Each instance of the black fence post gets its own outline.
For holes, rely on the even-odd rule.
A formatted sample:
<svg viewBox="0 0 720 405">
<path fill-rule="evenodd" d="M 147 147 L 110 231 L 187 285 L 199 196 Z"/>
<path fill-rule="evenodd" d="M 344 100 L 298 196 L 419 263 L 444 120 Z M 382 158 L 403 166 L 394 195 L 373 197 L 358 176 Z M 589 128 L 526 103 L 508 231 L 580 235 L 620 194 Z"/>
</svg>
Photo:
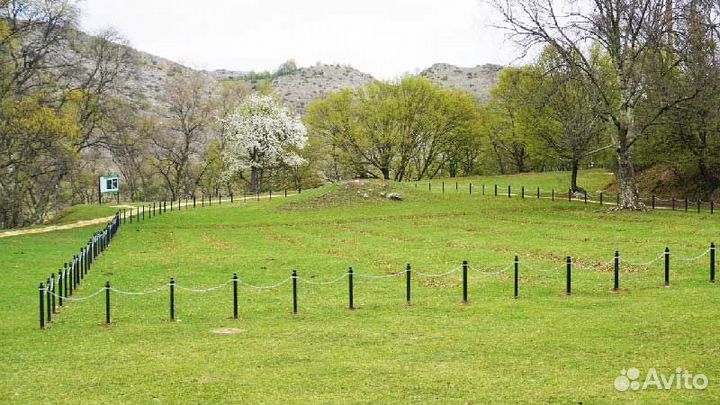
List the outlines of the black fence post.
<svg viewBox="0 0 720 405">
<path fill-rule="evenodd" d="M 572 191 L 570 188 L 568 191 L 568 202 L 571 202 L 572 200 Z"/>
<path fill-rule="evenodd" d="M 485 196 L 485 185 L 483 182 L 482 187 L 482 196 Z"/>
<path fill-rule="evenodd" d="M 672 197 L 672 210 L 675 211 L 675 199 L 676 198 Z"/>
<path fill-rule="evenodd" d="M 108 325 L 111 323 L 110 310 L 110 290 L 111 286 L 109 280 L 107 280 L 105 285 L 106 299 L 106 306 L 105 304 L 106 313 L 105 324 Z"/>
<path fill-rule="evenodd" d="M 55 273 L 51 273 L 51 280 L 52 282 L 50 290 L 51 294 L 51 299 L 52 303 L 51 305 L 53 314 L 56 314 L 56 300 L 55 296 L 57 295 L 56 280 Z"/>
<path fill-rule="evenodd" d="M 218 195 L 218 204 L 221 205 L 222 203 L 222 195 L 220 192 Z"/>
<path fill-rule="evenodd" d="M 519 295 L 519 260 L 517 254 L 514 259 L 514 298 L 517 299 Z"/>
<path fill-rule="evenodd" d="M 523 186 L 521 186 L 521 198 L 524 199 L 525 197 L 525 187 Z"/>
<path fill-rule="evenodd" d="M 664 274 L 665 278 L 665 287 L 669 286 L 670 282 L 670 251 L 668 247 L 666 247 L 664 253 L 664 258 L 665 270 Z"/>
<path fill-rule="evenodd" d="M 45 293 L 46 291 L 46 311 L 47 323 L 50 323 L 52 320 L 51 298 L 51 281 L 49 277 L 47 280 Z"/>
<path fill-rule="evenodd" d="M 699 214 L 701 210 L 701 201 L 699 198 L 697 201 L 697 213 Z"/>
<path fill-rule="evenodd" d="M 457 193 L 459 190 L 459 185 L 457 181 L 455 183 L 456 186 L 455 189 Z"/>
<path fill-rule="evenodd" d="M 131 208 L 129 212 L 130 216 L 129 214 L 130 221 L 129 222 L 131 225 L 133 222 L 133 208 Z"/>
<path fill-rule="evenodd" d="M 45 327 L 45 320 L 44 316 L 45 314 L 44 301 L 45 291 L 44 284 L 41 282 L 39 285 L 39 311 L 40 329 L 44 329 Z"/>
<path fill-rule="evenodd" d="M 714 214 L 714 200 L 711 200 L 710 203 L 710 213 L 713 214 Z"/>
<path fill-rule="evenodd" d="M 445 193 L 445 183 L 446 182 L 442 181 L 442 193 Z"/>
<path fill-rule="evenodd" d="M 614 259 L 614 286 L 613 290 L 615 291 L 619 290 L 619 278 L 620 262 L 620 258 L 619 253 L 616 249 Z"/>
<path fill-rule="evenodd" d="M 410 264 L 408 263 L 406 267 L 406 301 L 407 305 L 411 305 L 411 277 L 412 269 Z"/>
<path fill-rule="evenodd" d="M 654 193 L 652 196 L 652 209 L 654 210 L 656 206 L 656 197 Z"/>
<path fill-rule="evenodd" d="M 62 270 L 58 270 L 58 282 L 59 288 L 58 299 L 58 303 L 59 307 L 63 307 L 63 287 L 64 285 L 63 274 Z"/>
<path fill-rule="evenodd" d="M 511 185 L 508 185 L 508 197 L 511 197 Z"/>
<path fill-rule="evenodd" d="M 572 291 L 571 286 L 571 280 L 572 264 L 571 257 L 567 255 L 566 262 L 566 293 L 567 295 L 571 295 Z"/>
<path fill-rule="evenodd" d="M 353 310 L 355 309 L 354 304 L 354 273 L 352 267 L 349 267 L 348 271 L 349 289 L 349 310 Z"/>
<path fill-rule="evenodd" d="M 233 316 L 236 321 L 238 318 L 238 278 L 237 273 L 234 273 L 232 278 L 233 288 Z"/>
<path fill-rule="evenodd" d="M 600 204 L 602 207 L 603 203 L 603 192 L 600 192 L 599 196 L 600 200 Z"/>
<path fill-rule="evenodd" d="M 689 198 L 685 197 L 685 212 L 688 212 L 688 199 Z"/>
<path fill-rule="evenodd" d="M 293 297 L 293 315 L 297 315 L 298 313 L 298 301 L 297 282 L 298 278 L 297 271 L 293 269 L 292 273 L 292 277 Z"/>
<path fill-rule="evenodd" d="M 713 283 L 715 282 L 715 245 L 713 241 L 710 246 L 710 282 Z"/>
<path fill-rule="evenodd" d="M 431 189 L 431 182 L 429 182 L 428 185 L 428 190 L 430 193 Z"/>
<path fill-rule="evenodd" d="M 468 264 L 467 260 L 464 260 L 462 264 L 462 268 L 463 274 L 462 272 L 463 280 L 463 303 L 467 303 L 468 301 Z"/>
<path fill-rule="evenodd" d="M 540 199 L 541 197 L 540 187 L 537 187 L 537 199 Z"/>
<path fill-rule="evenodd" d="M 173 277 L 171 277 L 170 282 L 170 317 L 171 321 L 175 321 L 175 281 Z"/>
<path fill-rule="evenodd" d="M 552 189 L 551 194 L 551 201 L 555 201 L 555 194 L 554 189 Z"/>
<path fill-rule="evenodd" d="M 498 195 L 498 186 L 496 183 L 494 186 L 494 196 L 497 197 Z"/>
<path fill-rule="evenodd" d="M 192 198 L 193 200 L 193 208 L 196 208 L 196 197 L 194 194 Z"/>
<path fill-rule="evenodd" d="M 584 191 L 584 204 L 587 204 L 587 193 L 588 192 Z"/>
<path fill-rule="evenodd" d="M 472 183 L 469 183 L 469 194 L 472 195 L 473 186 Z"/>
</svg>

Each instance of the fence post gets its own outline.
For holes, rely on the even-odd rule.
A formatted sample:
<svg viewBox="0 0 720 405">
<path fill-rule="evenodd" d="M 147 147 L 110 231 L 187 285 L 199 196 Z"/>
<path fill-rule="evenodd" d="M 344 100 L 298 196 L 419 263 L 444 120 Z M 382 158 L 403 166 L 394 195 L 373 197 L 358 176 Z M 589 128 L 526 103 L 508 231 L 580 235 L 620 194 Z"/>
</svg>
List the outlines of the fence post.
<svg viewBox="0 0 720 405">
<path fill-rule="evenodd" d="M 442 193 L 445 193 L 445 183 L 446 182 L 442 181 Z"/>
<path fill-rule="evenodd" d="M 63 273 L 60 269 L 58 272 L 58 282 L 59 288 L 58 299 L 58 303 L 59 307 L 63 307 Z"/>
<path fill-rule="evenodd" d="M 63 274 L 64 292 L 64 296 L 66 297 L 70 296 L 68 295 L 69 289 L 69 281 L 68 279 L 70 275 L 68 272 L 67 266 L 65 266 L 63 270 Z"/>
<path fill-rule="evenodd" d="M 523 186 L 521 186 L 521 198 L 524 199 L 525 197 L 525 187 Z"/>
<path fill-rule="evenodd" d="M 411 305 L 411 274 L 412 272 L 411 265 L 408 263 L 406 267 L 406 301 L 407 305 Z"/>
<path fill-rule="evenodd" d="M 571 257 L 567 255 L 566 262 L 566 268 L 567 266 L 566 275 L 566 294 L 570 296 L 572 291 L 571 286 L 571 278 L 572 264 Z"/>
<path fill-rule="evenodd" d="M 463 280 L 463 303 L 467 303 L 468 301 L 468 278 L 467 280 L 468 272 L 468 264 L 467 260 L 464 260 L 462 264 L 462 268 L 463 274 L 462 272 Z"/>
<path fill-rule="evenodd" d="M 349 287 L 349 310 L 353 310 L 355 309 L 354 304 L 354 275 L 352 267 L 349 267 L 348 271 Z"/>
<path fill-rule="evenodd" d="M 238 318 L 238 278 L 237 273 L 234 273 L 232 278 L 233 288 L 233 315 L 235 320 L 239 319 Z"/>
<path fill-rule="evenodd" d="M 508 197 L 511 197 L 511 185 L 508 185 Z"/>
<path fill-rule="evenodd" d="M 584 191 L 584 204 L 587 204 L 587 193 L 588 192 Z"/>
<path fill-rule="evenodd" d="M 107 280 L 105 285 L 106 297 L 106 303 L 105 307 L 106 311 L 105 310 L 106 314 L 105 324 L 108 325 L 111 323 L 110 312 L 110 284 L 109 280 Z"/>
<path fill-rule="evenodd" d="M 665 278 L 665 286 L 668 287 L 670 283 L 670 255 L 670 251 L 668 247 L 666 247 L 664 253 L 664 258 L 665 270 L 664 274 Z"/>
<path fill-rule="evenodd" d="M 454 183 L 456 183 L 456 187 L 455 188 L 457 193 L 459 190 L 459 186 L 457 181 Z"/>
<path fill-rule="evenodd" d="M 618 292 L 619 288 L 619 278 L 620 262 L 620 258 L 619 253 L 616 249 L 614 259 L 614 286 L 613 290 Z"/>
<path fill-rule="evenodd" d="M 540 199 L 540 187 L 537 187 L 537 199 Z"/>
<path fill-rule="evenodd" d="M 469 183 L 469 194 L 472 195 L 472 183 Z"/>
<path fill-rule="evenodd" d="M 494 186 L 494 196 L 497 197 L 498 195 L 498 186 L 496 183 Z"/>
<path fill-rule="evenodd" d="M 170 282 L 170 317 L 171 321 L 175 321 L 175 282 L 174 277 L 171 277 Z"/>
<path fill-rule="evenodd" d="M 431 182 L 429 182 L 428 185 L 428 190 L 430 193 L 431 189 Z"/>
<path fill-rule="evenodd" d="M 196 208 L 196 197 L 197 196 L 193 195 L 193 208 Z"/>
<path fill-rule="evenodd" d="M 699 215 L 701 208 L 701 201 L 699 198 L 697 201 L 697 212 Z"/>
<path fill-rule="evenodd" d="M 551 201 L 555 201 L 555 194 L 554 189 L 552 189 L 551 194 Z"/>
<path fill-rule="evenodd" d="M 654 193 L 652 196 L 652 208 L 654 211 L 656 204 L 656 197 Z"/>
<path fill-rule="evenodd" d="M 600 204 L 602 207 L 603 203 L 603 192 L 600 192 L 599 196 L 600 200 Z"/>
<path fill-rule="evenodd" d="M 519 285 L 518 287 L 519 279 L 519 260 L 517 254 L 514 259 L 514 298 L 517 299 L 519 295 Z"/>
<path fill-rule="evenodd" d="M 710 246 L 710 282 L 713 283 L 715 282 L 715 245 L 713 241 Z"/>
<path fill-rule="evenodd" d="M 714 200 L 711 200 L 710 203 L 710 213 L 713 214 L 714 214 Z"/>
<path fill-rule="evenodd" d="M 672 210 L 675 211 L 675 199 L 676 198 L 672 197 Z"/>
<path fill-rule="evenodd" d="M 212 206 L 212 192 L 209 196 L 209 206 Z"/>
<path fill-rule="evenodd" d="M 130 224 L 134 223 L 133 222 L 133 208 L 131 208 L 129 212 L 130 216 Z"/>
<path fill-rule="evenodd" d="M 41 282 L 39 285 L 39 311 L 40 329 L 44 329 L 45 327 L 45 322 L 44 313 L 45 315 L 44 301 L 45 291 L 44 284 Z"/>
<path fill-rule="evenodd" d="M 47 280 L 45 293 L 46 291 L 46 311 L 47 321 L 49 324 L 52 320 L 51 298 L 51 283 L 50 278 L 47 279 Z"/>
<path fill-rule="evenodd" d="M 569 189 L 568 192 L 568 202 L 571 202 L 572 200 L 572 189 Z"/>
<path fill-rule="evenodd" d="M 482 187 L 482 195 L 485 196 L 485 185 L 483 182 Z"/>
<path fill-rule="evenodd" d="M 685 197 L 685 212 L 688 212 L 688 199 L 689 198 Z"/>
<path fill-rule="evenodd" d="M 293 315 L 297 315 L 298 313 L 298 304 L 297 283 L 297 278 L 298 280 L 297 271 L 293 269 L 292 273 L 292 277 L 293 297 Z"/>
<path fill-rule="evenodd" d="M 52 282 L 50 290 L 51 290 L 51 294 L 52 306 L 51 304 L 53 314 L 56 314 L 56 300 L 55 296 L 57 295 L 56 290 L 57 292 L 55 273 L 51 273 L 51 280 Z"/>
</svg>

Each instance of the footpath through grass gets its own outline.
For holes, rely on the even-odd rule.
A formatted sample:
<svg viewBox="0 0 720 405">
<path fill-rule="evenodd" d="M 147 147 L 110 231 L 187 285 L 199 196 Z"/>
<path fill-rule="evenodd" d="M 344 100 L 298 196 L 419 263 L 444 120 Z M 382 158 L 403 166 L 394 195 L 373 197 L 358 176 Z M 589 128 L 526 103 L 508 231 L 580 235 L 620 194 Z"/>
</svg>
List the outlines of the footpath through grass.
<svg viewBox="0 0 720 405">
<path fill-rule="evenodd" d="M 105 305 L 102 298 L 68 304 L 45 332 L 37 328 L 37 284 L 87 240 L 90 228 L 0 239 L 0 253 L 6 277 L 0 293 L 2 348 L 0 399 L 4 403 L 261 403 L 381 403 L 456 404 L 479 403 L 710 403 L 720 401 L 718 341 L 720 290 L 708 281 L 708 256 L 687 262 L 673 261 L 670 288 L 664 288 L 661 261 L 648 267 L 623 265 L 620 293 L 612 293 L 612 255 L 617 248 L 628 262 L 648 262 L 669 245 L 675 258 L 701 255 L 717 236 L 716 216 L 675 212 L 616 213 L 599 206 L 528 199 L 416 191 L 411 183 L 387 187 L 375 182 L 330 186 L 292 198 L 174 212 L 122 228 L 108 251 L 98 261 L 75 298 L 95 292 L 109 279 L 114 287 L 128 291 L 150 290 L 175 277 L 179 285 L 204 289 L 228 281 L 234 272 L 250 284 L 269 285 L 286 279 L 294 268 L 306 281 L 323 282 L 338 278 L 351 265 L 358 274 L 385 275 L 403 270 L 407 262 L 418 272 L 442 273 L 470 261 L 470 304 L 461 304 L 460 273 L 438 278 L 413 277 L 413 306 L 405 306 L 405 278 L 356 279 L 356 311 L 347 311 L 347 279 L 332 285 L 299 284 L 300 316 L 291 316 L 291 284 L 268 290 L 240 289 L 240 320 L 233 321 L 231 286 L 207 293 L 177 291 L 177 322 L 169 322 L 169 292 L 143 296 L 112 295 L 112 326 L 102 326 Z M 619 393 L 612 386 L 620 370 L 631 367 L 671 374 L 678 368 L 707 375 L 711 382 L 707 390 L 653 390 Z M 521 256 L 520 300 L 512 299 L 512 273 L 493 274 L 510 265 L 515 254 Z M 565 297 L 564 258 L 574 256 L 573 296 Z M 405 200 L 396 203 L 380 196 L 387 191 L 400 191 Z M 239 329 L 235 334 L 212 333 L 221 328 Z"/>
</svg>

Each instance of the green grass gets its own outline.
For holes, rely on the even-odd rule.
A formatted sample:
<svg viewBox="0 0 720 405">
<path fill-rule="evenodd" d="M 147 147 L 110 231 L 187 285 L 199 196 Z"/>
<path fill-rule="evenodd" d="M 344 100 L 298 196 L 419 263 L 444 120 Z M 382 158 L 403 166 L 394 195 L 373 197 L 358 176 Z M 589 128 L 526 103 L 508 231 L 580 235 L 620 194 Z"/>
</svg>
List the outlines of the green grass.
<svg viewBox="0 0 720 405">
<path fill-rule="evenodd" d="M 266 292 L 240 288 L 240 320 L 232 320 L 231 287 L 204 294 L 177 291 L 177 322 L 168 322 L 168 292 L 140 297 L 112 295 L 113 325 L 105 328 L 103 298 L 69 304 L 46 331 L 37 330 L 37 284 L 83 244 L 94 227 L 0 239 L 0 254 L 6 274 L 0 296 L 2 306 L 0 396 L 3 403 L 202 403 L 470 404 L 475 403 L 712 403 L 720 400 L 717 334 L 720 290 L 708 281 L 707 256 L 692 262 L 672 261 L 671 288 L 662 288 L 662 268 L 659 262 L 650 267 L 623 266 L 621 293 L 613 293 L 610 261 L 617 248 L 628 261 L 652 260 L 667 244 L 677 258 L 700 255 L 717 235 L 714 215 L 674 212 L 617 213 L 600 206 L 542 200 L 416 191 L 412 183 L 387 187 L 373 183 L 329 186 L 286 199 L 200 208 L 167 214 L 122 228 L 110 248 L 96 263 L 76 298 L 96 291 L 109 279 L 116 288 L 132 291 L 149 290 L 175 277 L 179 285 L 201 288 L 227 282 L 235 271 L 250 284 L 272 284 L 289 277 L 292 268 L 309 281 L 330 281 L 352 265 L 357 273 L 380 275 L 401 271 L 409 261 L 417 272 L 438 273 L 457 267 L 463 259 L 470 261 L 470 304 L 462 304 L 459 273 L 445 278 L 413 278 L 413 306 L 405 306 L 405 279 L 356 280 L 356 311 L 347 311 L 347 280 L 328 286 L 299 285 L 300 316 L 292 317 L 290 284 Z M 612 384 L 621 369 L 629 367 L 671 373 L 678 367 L 710 377 L 708 390 L 616 392 Z M 487 275 L 510 264 L 515 253 L 532 268 L 521 265 L 520 299 L 513 300 L 511 274 Z M 564 256 L 572 255 L 580 268 L 573 272 L 573 296 L 565 297 Z M 386 190 L 400 191 L 405 200 L 394 203 L 379 196 Z M 213 335 L 215 328 L 239 328 L 241 334 Z"/>
<path fill-rule="evenodd" d="M 80 221 L 112 216 L 122 208 L 113 207 L 114 203 L 113 204 L 91 205 L 80 205 L 72 206 L 64 210 L 58 215 L 46 223 L 49 225 L 61 225 L 73 223 Z"/>
<path fill-rule="evenodd" d="M 473 193 L 481 193 L 483 184 L 485 186 L 487 195 L 494 194 L 494 185 L 498 184 L 498 195 L 507 194 L 507 188 L 510 184 L 512 193 L 520 193 L 521 187 L 525 187 L 527 195 L 535 195 L 538 187 L 543 195 L 549 196 L 553 190 L 557 193 L 566 193 L 570 187 L 570 172 L 548 172 L 544 173 L 527 173 L 507 175 L 463 177 L 459 178 L 441 178 L 432 180 L 432 191 L 441 191 L 442 183 L 445 182 L 446 192 L 454 192 L 456 183 L 459 191 L 468 192 L 469 184 L 473 183 Z M 587 190 L 588 195 L 595 195 L 604 190 L 614 179 L 614 175 L 602 169 L 579 170 L 578 181 L 578 186 L 582 187 Z M 427 190 L 428 180 L 418 182 L 418 189 Z"/>
</svg>

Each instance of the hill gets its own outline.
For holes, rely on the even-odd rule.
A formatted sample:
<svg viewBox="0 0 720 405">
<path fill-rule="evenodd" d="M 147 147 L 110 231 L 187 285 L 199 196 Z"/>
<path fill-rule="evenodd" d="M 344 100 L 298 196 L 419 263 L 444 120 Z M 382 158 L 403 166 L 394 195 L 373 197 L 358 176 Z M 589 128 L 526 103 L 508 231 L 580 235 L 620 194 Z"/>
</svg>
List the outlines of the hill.
<svg viewBox="0 0 720 405">
<path fill-rule="evenodd" d="M 480 102 L 488 101 L 490 95 L 490 91 L 497 83 L 500 71 L 503 67 L 499 65 L 488 64 L 471 67 L 460 67 L 453 65 L 442 63 L 437 63 L 419 73 L 420 76 L 428 78 L 434 82 L 446 88 L 462 90 L 469 92 Z"/>
</svg>

